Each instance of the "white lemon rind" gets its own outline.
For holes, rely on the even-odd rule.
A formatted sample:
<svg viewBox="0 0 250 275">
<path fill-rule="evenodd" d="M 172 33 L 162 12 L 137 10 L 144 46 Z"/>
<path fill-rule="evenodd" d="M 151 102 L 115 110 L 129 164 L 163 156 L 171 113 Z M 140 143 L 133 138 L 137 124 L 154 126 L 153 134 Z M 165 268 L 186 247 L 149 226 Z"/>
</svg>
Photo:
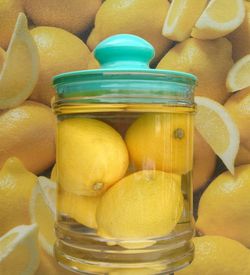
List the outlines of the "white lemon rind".
<svg viewBox="0 0 250 275">
<path fill-rule="evenodd" d="M 166 17 L 163 25 L 162 34 L 164 36 L 175 41 L 179 41 L 180 42 L 184 40 L 189 37 L 190 37 L 192 29 L 192 27 L 189 31 L 183 32 L 183 29 L 180 33 L 176 32 L 176 27 L 181 20 L 180 16 L 176 16 L 172 24 L 170 25 L 168 24 L 169 18 L 171 14 L 174 7 L 174 1 L 171 2 L 173 3 L 171 3 Z M 184 12 L 188 4 L 187 1 L 189 0 L 184 0 L 178 8 L 179 14 L 182 14 L 183 10 Z M 195 24 L 195 20 L 193 23 L 193 28 Z M 205 7 L 204 5 L 204 7 L 203 10 Z"/>
<path fill-rule="evenodd" d="M 10 244 L 0 255 L 0 263 L 13 252 L 14 249 L 20 244 L 26 243 L 29 251 L 30 251 L 31 258 L 26 268 L 27 269 L 22 272 L 22 274 L 34 274 L 34 273 L 37 269 L 39 265 L 40 259 L 37 241 L 38 232 L 38 228 L 37 224 L 33 224 L 29 225 L 20 225 L 16 227 L 15 227 L 9 231 L 4 235 L 0 237 L 0 242 L 13 234 L 17 234 L 13 241 L 12 240 Z M 28 240 L 32 240 L 33 241 L 28 241 Z M 29 237 L 32 236 L 32 238 Z"/>
<path fill-rule="evenodd" d="M 247 54 L 236 62 L 232 67 L 228 73 L 226 80 L 226 85 L 228 90 L 231 92 L 239 91 L 240 90 L 246 88 L 250 86 L 250 72 L 249 70 L 249 75 L 248 82 L 244 85 L 237 85 L 235 80 L 235 76 L 237 76 L 237 72 L 241 69 L 242 65 L 245 65 L 245 63 L 249 63 L 249 67 L 250 65 L 250 54 Z"/>
<path fill-rule="evenodd" d="M 245 10 L 244 1 L 240 0 L 236 0 L 238 5 L 238 12 L 234 19 L 227 22 L 220 23 L 215 21 L 211 19 L 207 12 L 207 8 L 208 9 L 213 5 L 216 0 L 211 0 L 208 4 L 206 9 L 203 12 L 200 17 L 197 21 L 194 28 L 193 29 L 191 35 L 195 38 L 208 39 L 212 39 L 220 37 L 220 35 L 225 35 L 231 32 L 241 25 L 244 19 L 245 15 Z M 193 33 L 194 30 L 203 31 L 201 30 L 215 32 L 214 36 L 210 35 L 204 35 L 200 36 Z"/>
<path fill-rule="evenodd" d="M 49 182 L 50 180 L 45 177 L 42 176 L 38 177 L 38 181 L 37 184 L 33 189 L 30 202 L 29 210 L 32 223 L 36 223 L 36 216 L 34 212 L 34 211 L 37 193 L 41 194 L 42 197 L 45 202 L 48 206 L 56 222 L 56 210 L 55 201 L 54 201 L 49 198 L 49 194 L 47 194 L 46 190 L 48 189 L 44 186 L 46 186 L 50 189 L 56 190 L 56 184 L 53 184 Z M 39 230 L 38 238 L 40 243 L 42 247 L 46 252 L 49 255 L 53 257 L 54 255 L 54 249 L 46 239 L 41 233 Z"/>
<path fill-rule="evenodd" d="M 38 80 L 39 74 L 39 70 L 40 62 L 38 50 L 35 42 L 33 38 L 29 32 L 28 25 L 28 21 L 24 13 L 19 13 L 11 40 L 7 51 L 6 58 L 5 63 L 4 61 L 3 67 L 0 73 L 0 91 L 2 90 L 1 85 L 1 80 L 5 78 L 9 73 L 9 59 L 11 59 L 11 55 L 12 51 L 17 39 L 23 38 L 21 39 L 25 41 L 30 39 L 30 43 L 26 43 L 29 47 L 29 52 L 31 53 L 31 57 L 33 66 L 31 70 L 33 77 L 27 82 L 27 86 L 25 87 L 25 91 L 10 97 L 6 97 L 6 94 L 0 94 L 0 109 L 6 109 L 15 107 L 19 105 L 25 101 L 31 95 L 34 88 Z M 13 83 L 17 79 L 12 79 Z M 19 64 L 22 66 L 24 64 Z M 15 99 L 13 103 L 13 98 Z"/>
</svg>

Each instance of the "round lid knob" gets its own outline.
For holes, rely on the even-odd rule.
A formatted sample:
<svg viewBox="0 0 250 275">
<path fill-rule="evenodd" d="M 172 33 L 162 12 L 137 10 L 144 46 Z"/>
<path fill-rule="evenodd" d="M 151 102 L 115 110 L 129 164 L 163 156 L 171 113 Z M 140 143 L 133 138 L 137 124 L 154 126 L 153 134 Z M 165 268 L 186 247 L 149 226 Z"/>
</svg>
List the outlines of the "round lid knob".
<svg viewBox="0 0 250 275">
<path fill-rule="evenodd" d="M 149 64 L 154 56 L 155 52 L 153 46 L 145 40 L 137 36 L 128 34 L 120 34 L 109 37 L 98 44 L 94 51 L 94 55 L 101 65 L 101 69 L 115 69 L 113 70 L 126 69 L 133 70 L 140 69 L 149 69 Z"/>
</svg>

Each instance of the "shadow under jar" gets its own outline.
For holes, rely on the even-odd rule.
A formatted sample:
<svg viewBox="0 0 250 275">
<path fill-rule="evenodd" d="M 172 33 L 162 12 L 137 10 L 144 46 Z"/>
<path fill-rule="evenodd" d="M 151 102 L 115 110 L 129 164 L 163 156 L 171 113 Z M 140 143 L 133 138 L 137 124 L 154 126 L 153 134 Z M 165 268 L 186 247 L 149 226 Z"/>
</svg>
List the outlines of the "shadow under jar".
<svg viewBox="0 0 250 275">
<path fill-rule="evenodd" d="M 193 235 L 192 206 L 193 126 L 194 105 L 193 90 L 196 83 L 196 76 L 187 73 L 172 71 L 150 69 L 148 65 L 154 54 L 154 49 L 148 42 L 136 36 L 130 35 L 117 35 L 108 38 L 99 44 L 95 50 L 95 56 L 101 65 L 100 69 L 65 73 L 55 77 L 53 81 L 57 94 L 53 107 L 58 119 L 57 134 L 57 180 L 58 184 L 57 205 L 57 213 L 55 254 L 58 262 L 65 268 L 87 274 L 167 274 L 184 267 L 193 260 L 193 246 L 191 239 Z"/>
</svg>

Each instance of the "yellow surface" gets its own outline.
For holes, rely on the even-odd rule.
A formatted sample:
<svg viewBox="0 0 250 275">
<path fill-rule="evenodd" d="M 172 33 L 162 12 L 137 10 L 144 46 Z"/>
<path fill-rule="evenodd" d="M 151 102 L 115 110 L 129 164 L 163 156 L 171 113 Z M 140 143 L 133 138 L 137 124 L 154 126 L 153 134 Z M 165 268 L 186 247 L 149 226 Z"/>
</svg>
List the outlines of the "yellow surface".
<svg viewBox="0 0 250 275">
<path fill-rule="evenodd" d="M 61 191 L 58 195 L 58 201 L 57 199 L 58 207 L 58 212 L 62 214 L 66 214 L 77 221 L 78 222 L 88 227 L 93 228 L 97 228 L 96 219 L 95 214 L 96 216 L 96 210 L 101 198 L 100 196 L 94 197 L 79 196 L 77 195 L 66 192 Z"/>
<path fill-rule="evenodd" d="M 220 157 L 228 169 L 233 173 L 234 169 L 234 162 L 238 151 L 240 139 L 239 135 L 239 131 L 236 125 L 227 111 L 224 107 L 215 101 L 204 97 L 195 97 L 195 101 L 197 104 L 197 112 L 195 118 L 195 125 L 197 129 L 201 135 L 211 147 L 216 154 Z"/>
<path fill-rule="evenodd" d="M 58 134 L 58 149 L 59 153 L 57 162 L 59 174 L 58 178 L 60 186 L 66 191 L 79 195 L 95 196 L 101 194 L 110 186 L 122 178 L 125 174 L 128 167 L 128 152 L 126 146 L 119 133 L 114 130 L 111 126 L 99 120 L 87 118 L 69 118 L 59 123 Z"/>
<path fill-rule="evenodd" d="M 203 194 L 200 201 L 198 211 L 198 219 L 196 225 L 198 230 L 208 235 L 220 235 L 237 240 L 246 246 L 250 248 L 250 203 L 249 199 L 250 185 L 250 164 L 236 167 L 234 176 L 229 173 L 231 172 L 225 172 L 218 176 L 208 187 Z"/>
<path fill-rule="evenodd" d="M 130 156 L 131 163 L 138 169 L 155 169 L 180 174 L 184 174 L 188 172 L 192 169 L 192 154 L 193 142 L 192 138 L 193 132 L 192 128 L 193 124 L 192 116 L 188 114 L 167 113 L 165 114 L 145 114 L 138 118 L 127 130 L 125 139 Z M 180 133 L 180 137 L 178 137 L 178 130 Z"/>
<path fill-rule="evenodd" d="M 18 15 L 21 12 L 23 12 L 22 3 L 22 1 L 18 0 L 1 0 L 0 3 L 0 23 L 1 21 L 0 28 L 0 46 L 4 48 L 5 49 L 7 49 L 10 40 L 15 26 Z"/>
<path fill-rule="evenodd" d="M 97 234 L 104 237 L 117 238 L 121 238 L 139 240 L 146 237 L 161 236 L 170 233 L 176 225 L 182 213 L 183 207 L 183 197 L 181 191 L 181 178 L 179 175 L 167 173 L 160 171 L 147 171 L 143 170 L 132 174 L 122 179 L 108 190 L 102 197 L 101 201 L 98 206 L 96 215 L 98 228 Z"/>
<path fill-rule="evenodd" d="M 26 170 L 22 163 L 16 158 L 12 157 L 7 160 L 2 168 L 0 172 L 0 225 L 0 236 L 4 234 L 9 230 L 18 225 L 23 224 L 30 224 L 29 211 L 29 200 L 31 195 L 32 189 L 35 185 L 37 178 L 34 174 Z"/>
<path fill-rule="evenodd" d="M 193 178 L 193 185 L 194 191 L 195 191 L 205 185 L 209 180 L 213 174 L 215 170 L 216 164 L 216 156 L 210 145 L 209 145 L 199 133 L 196 129 L 195 131 L 194 138 L 194 157 Z"/>
<path fill-rule="evenodd" d="M 22 225 L 14 228 L 9 231 L 4 236 L 0 237 L 0 271 L 2 275 L 11 275 L 30 274 L 34 274 L 38 267 L 39 263 L 39 254 L 37 238 L 38 230 L 36 225 Z"/>
<path fill-rule="evenodd" d="M 239 243 L 233 240 L 226 238 L 218 236 L 206 236 L 202 237 L 197 237 L 193 239 L 195 247 L 195 256 L 193 261 L 190 266 L 187 267 L 182 270 L 174 273 L 177 275 L 192 275 L 196 274 L 211 275 L 232 275 L 237 274 L 246 275 L 250 274 L 250 251 L 245 247 Z"/>
<path fill-rule="evenodd" d="M 232 92 L 238 91 L 242 89 L 246 88 L 250 86 L 250 54 L 248 54 L 237 61 L 232 67 L 228 73 L 227 79 L 226 80 L 227 88 Z"/>
<path fill-rule="evenodd" d="M 1 47 L 0 50 L 0 72 L 1 72 L 4 62 L 6 58 L 6 53 Z"/>
<path fill-rule="evenodd" d="M 28 24 L 26 16 L 21 12 L 18 17 L 16 25 L 8 49 L 5 62 L 3 65 L 3 68 L 0 74 L 0 109 L 5 109 L 15 107 L 19 105 L 25 101 L 31 94 L 37 82 L 39 73 L 39 60 L 38 51 L 35 43 L 28 29 Z"/>
<path fill-rule="evenodd" d="M 244 2 L 241 0 L 211 0 L 208 4 L 207 8 L 205 9 L 196 23 L 192 31 L 191 36 L 200 39 L 215 39 L 226 35 L 238 28 L 243 21 L 244 20 L 245 12 Z"/>
<path fill-rule="evenodd" d="M 24 5 L 26 11 L 28 15 L 36 25 L 43 26 L 50 26 L 62 28 L 73 33 L 77 33 L 82 32 L 87 30 L 93 22 L 96 13 L 101 4 L 102 0 L 75 0 L 71 1 L 65 0 L 25 0 Z"/>
<path fill-rule="evenodd" d="M 54 182 L 56 183 L 57 181 L 57 167 L 55 163 L 54 165 L 51 172 L 50 179 Z"/>
<path fill-rule="evenodd" d="M 234 31 L 228 35 L 228 39 L 231 41 L 233 48 L 233 57 L 235 61 L 236 61 L 247 54 L 250 54 L 250 6 L 250 2 L 248 1 L 244 1 L 246 12 L 244 20 L 242 24 Z"/>
<path fill-rule="evenodd" d="M 71 272 L 65 269 L 60 266 L 59 265 L 54 257 L 50 256 L 42 249 L 40 249 L 40 262 L 39 267 L 35 273 L 35 275 L 75 275 L 75 273 L 73 272 Z"/>
<path fill-rule="evenodd" d="M 221 103 L 225 102 L 229 95 L 225 83 L 228 71 L 233 64 L 231 43 L 225 38 L 209 41 L 204 41 L 192 38 L 189 38 L 173 47 L 160 62 L 157 67 L 159 69 L 167 69 L 187 72 L 195 74 L 198 79 L 198 84 L 195 90 L 195 95 L 204 96 L 215 100 Z"/>
<path fill-rule="evenodd" d="M 239 130 L 240 134 L 240 147 L 236 160 L 236 165 L 245 164 L 249 164 L 250 162 L 250 129 L 249 125 L 250 117 L 250 87 L 247 88 L 242 90 L 232 95 L 225 104 L 225 107 L 230 114 L 232 118 L 236 124 Z"/>
<path fill-rule="evenodd" d="M 38 183 L 33 190 L 31 198 L 29 203 L 29 207 L 30 217 L 32 222 L 37 224 L 39 228 L 39 240 L 42 247 L 50 256 L 53 256 L 53 248 L 56 238 L 54 231 L 54 227 L 56 216 L 56 186 L 53 182 L 48 179 L 44 177 L 38 177 Z"/>
<path fill-rule="evenodd" d="M 31 33 L 37 45 L 40 58 L 40 70 L 39 79 L 31 97 L 31 99 L 49 105 L 51 104 L 51 98 L 55 95 L 55 91 L 51 84 L 52 77 L 60 73 L 78 70 L 82 70 L 87 68 L 87 58 L 90 53 L 87 47 L 82 40 L 76 36 L 62 29 L 53 27 L 36 27 L 31 30 Z"/>
<path fill-rule="evenodd" d="M 161 34 L 163 25 L 169 6 L 168 1 L 162 0 L 146 0 L 148 1 L 140 0 L 127 1 L 121 0 L 106 0 L 102 5 L 98 11 L 95 20 L 95 26 L 88 38 L 87 43 L 90 49 L 93 50 L 100 41 L 112 35 L 122 33 L 127 33 L 140 36 L 150 42 L 155 47 L 157 60 L 164 54 L 171 45 L 171 42 Z"/>
<path fill-rule="evenodd" d="M 178 41 L 182 41 L 189 37 L 191 33 L 193 27 L 195 23 L 203 11 L 207 3 L 207 0 L 202 0 L 196 1 L 198 0 L 173 0 L 170 5 L 170 7 L 165 20 L 162 32 L 164 36 L 172 40 Z"/>
<path fill-rule="evenodd" d="M 34 173 L 38 174 L 42 172 L 53 164 L 55 160 L 55 130 L 56 126 L 54 114 L 52 112 L 47 106 L 30 101 L 27 101 L 18 107 L 9 110 L 0 114 L 0 168 L 8 157 L 16 156 L 21 160 L 26 168 Z"/>
</svg>

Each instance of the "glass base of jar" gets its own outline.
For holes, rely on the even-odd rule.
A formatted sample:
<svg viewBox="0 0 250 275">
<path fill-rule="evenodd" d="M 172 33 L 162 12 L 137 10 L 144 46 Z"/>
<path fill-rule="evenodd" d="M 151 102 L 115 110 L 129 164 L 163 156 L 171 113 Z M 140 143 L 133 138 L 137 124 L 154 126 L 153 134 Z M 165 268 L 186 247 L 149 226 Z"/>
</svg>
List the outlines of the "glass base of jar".
<svg viewBox="0 0 250 275">
<path fill-rule="evenodd" d="M 153 242 L 151 239 L 151 245 L 146 245 L 140 248 L 126 245 L 126 248 L 121 245 L 122 242 L 111 242 L 95 236 L 91 234 L 87 234 L 72 232 L 57 225 L 56 230 L 58 239 L 55 245 L 55 256 L 59 264 L 66 269 L 83 274 L 100 275 L 134 274 L 159 275 L 166 275 L 183 268 L 191 263 L 193 256 L 194 248 L 191 240 L 193 233 L 191 229 L 160 238 L 155 238 Z"/>
</svg>

